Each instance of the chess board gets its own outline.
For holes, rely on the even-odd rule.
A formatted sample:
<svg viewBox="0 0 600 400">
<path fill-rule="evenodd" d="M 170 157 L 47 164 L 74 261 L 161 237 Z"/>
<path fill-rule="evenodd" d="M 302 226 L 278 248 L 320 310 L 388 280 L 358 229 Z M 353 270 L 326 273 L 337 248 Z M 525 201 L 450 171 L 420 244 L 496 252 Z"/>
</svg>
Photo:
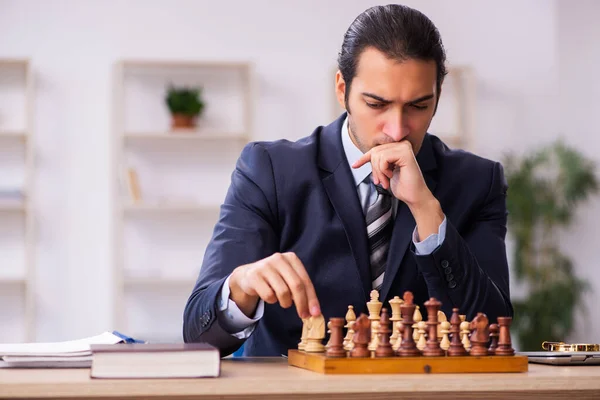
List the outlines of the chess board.
<svg viewBox="0 0 600 400">
<path fill-rule="evenodd" d="M 419 306 L 413 303 L 413 294 L 407 290 L 401 300 L 397 295 L 389 301 L 392 311 L 392 317 L 379 299 L 378 290 L 373 290 L 367 306 L 370 315 L 362 314 L 357 318 L 352 305 L 348 306 L 346 318 L 331 317 L 327 325 L 329 339 L 326 345 L 321 341 L 325 339 L 325 325 L 323 315 L 313 316 L 304 320 L 301 340 L 297 349 L 288 350 L 288 365 L 326 374 L 379 374 L 420 373 L 504 373 L 528 371 L 528 356 L 515 355 L 510 336 L 510 325 L 513 318 L 506 316 L 497 316 L 497 323 L 491 323 L 485 314 L 479 311 L 472 321 L 466 321 L 466 316 L 459 313 L 459 308 L 453 307 L 450 322 L 441 310 L 441 302 L 432 297 L 423 304 L 427 309 L 428 321 L 423 321 Z"/>
<path fill-rule="evenodd" d="M 403 374 L 436 373 L 515 373 L 528 371 L 528 357 L 519 355 L 509 356 L 496 356 L 428 357 L 424 356 L 416 357 L 389 357 L 379 358 L 375 357 L 363 358 L 342 357 L 338 358 L 328 357 L 323 353 L 308 353 L 293 349 L 288 351 L 288 365 L 324 374 Z"/>
</svg>

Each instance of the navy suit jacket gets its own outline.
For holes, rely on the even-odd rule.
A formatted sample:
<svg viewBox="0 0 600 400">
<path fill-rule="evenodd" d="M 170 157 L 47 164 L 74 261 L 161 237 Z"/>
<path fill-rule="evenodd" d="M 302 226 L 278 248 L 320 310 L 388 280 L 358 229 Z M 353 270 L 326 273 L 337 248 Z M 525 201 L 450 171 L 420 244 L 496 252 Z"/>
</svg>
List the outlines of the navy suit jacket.
<svg viewBox="0 0 600 400">
<path fill-rule="evenodd" d="M 342 145 L 340 131 L 346 113 L 329 125 L 317 128 L 311 135 L 296 142 L 284 140 L 251 143 L 244 148 L 237 163 L 196 283 L 184 310 L 183 333 L 185 342 L 207 342 L 219 347 L 223 356 L 235 352 L 245 341 L 233 337 L 222 329 L 217 319 L 217 299 L 226 277 L 238 266 L 256 261 L 278 252 L 295 252 L 303 263 L 313 283 L 325 318 L 345 316 L 348 305 L 353 305 L 356 313 L 369 313 L 366 306 L 371 288 L 366 226 L 357 191 Z M 384 281 L 380 293 L 380 299 L 389 310 L 388 300 L 411 290 L 425 317 L 427 312 L 422 305 L 430 296 L 442 301 L 442 309 L 449 317 L 454 306 L 470 320 L 479 312 L 485 312 L 492 323 L 499 316 L 512 316 L 505 242 L 507 216 L 506 201 L 507 186 L 501 165 L 461 150 L 451 150 L 437 137 L 427 134 L 416 158 L 428 186 L 440 203 L 447 220 L 445 241 L 430 255 L 415 255 L 412 239 L 415 221 L 407 206 L 400 201 L 394 224 Z M 302 322 L 293 306 L 287 309 L 265 303 L 264 315 L 244 345 L 244 356 L 278 356 L 297 346 L 301 336 Z"/>
</svg>

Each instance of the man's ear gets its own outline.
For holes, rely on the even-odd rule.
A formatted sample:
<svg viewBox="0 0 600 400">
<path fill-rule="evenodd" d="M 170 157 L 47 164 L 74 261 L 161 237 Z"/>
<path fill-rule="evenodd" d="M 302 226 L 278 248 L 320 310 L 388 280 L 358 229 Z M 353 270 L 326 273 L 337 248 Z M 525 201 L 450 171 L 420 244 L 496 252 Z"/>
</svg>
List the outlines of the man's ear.
<svg viewBox="0 0 600 400">
<path fill-rule="evenodd" d="M 336 73 L 335 80 L 335 85 L 336 97 L 338 102 L 341 107 L 341 108 L 346 109 L 345 98 L 346 88 L 346 84 L 342 75 L 339 69 Z"/>
</svg>

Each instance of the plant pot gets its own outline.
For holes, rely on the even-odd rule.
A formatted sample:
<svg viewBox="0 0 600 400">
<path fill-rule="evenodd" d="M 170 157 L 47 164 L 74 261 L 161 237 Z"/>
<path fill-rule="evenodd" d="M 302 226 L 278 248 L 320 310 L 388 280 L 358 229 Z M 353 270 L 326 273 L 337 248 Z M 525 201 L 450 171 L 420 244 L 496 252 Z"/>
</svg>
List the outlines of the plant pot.
<svg viewBox="0 0 600 400">
<path fill-rule="evenodd" d="M 172 114 L 172 127 L 173 129 L 182 128 L 193 128 L 196 126 L 195 117 L 190 115 L 184 114 Z"/>
</svg>

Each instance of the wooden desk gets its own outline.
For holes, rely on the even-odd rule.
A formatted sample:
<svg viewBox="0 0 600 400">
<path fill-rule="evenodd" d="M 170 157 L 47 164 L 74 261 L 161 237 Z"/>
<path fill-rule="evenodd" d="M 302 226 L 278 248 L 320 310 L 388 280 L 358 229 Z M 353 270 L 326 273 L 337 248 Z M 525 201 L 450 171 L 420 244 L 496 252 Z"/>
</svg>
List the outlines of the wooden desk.
<svg viewBox="0 0 600 400">
<path fill-rule="evenodd" d="M 33 398 L 140 399 L 144 398 L 197 399 L 235 399 L 258 398 L 262 400 L 275 398 L 296 399 L 306 398 L 349 399 L 452 399 L 517 399 L 545 398 L 600 399 L 600 366 L 572 367 L 558 367 L 530 364 L 529 372 L 508 374 L 368 375 L 323 375 L 289 366 L 284 358 L 255 358 L 250 359 L 227 359 L 222 361 L 222 376 L 218 378 L 203 379 L 141 380 L 107 380 L 89 379 L 89 369 L 51 370 L 18 370 L 0 369 L 0 398 Z"/>
</svg>

